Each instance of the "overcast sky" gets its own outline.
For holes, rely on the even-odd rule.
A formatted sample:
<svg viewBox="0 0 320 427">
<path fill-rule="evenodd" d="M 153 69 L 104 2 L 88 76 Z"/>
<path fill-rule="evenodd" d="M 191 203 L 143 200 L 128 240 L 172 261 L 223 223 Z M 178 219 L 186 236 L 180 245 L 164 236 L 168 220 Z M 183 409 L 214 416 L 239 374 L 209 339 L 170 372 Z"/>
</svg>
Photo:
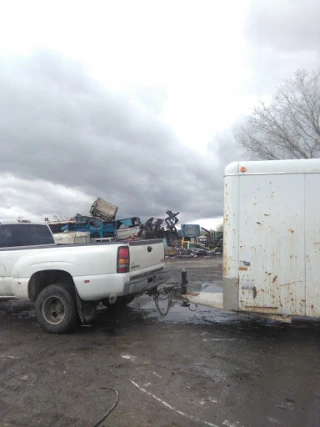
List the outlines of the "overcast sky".
<svg viewBox="0 0 320 427">
<path fill-rule="evenodd" d="M 129 1 L 9 1 L 0 4 L 0 218 L 23 216 L 43 218 L 47 214 L 59 213 L 68 216 L 78 213 L 87 214 L 92 203 L 99 196 L 119 206 L 119 216 L 162 217 L 167 209 L 181 212 L 181 222 L 198 222 L 207 227 L 216 225 L 222 216 L 223 170 L 229 162 L 241 158 L 242 154 L 233 144 L 233 128 L 248 114 L 259 99 L 269 97 L 282 80 L 299 68 L 313 69 L 319 67 L 320 41 L 320 3 L 315 0 L 231 0 L 223 2 L 213 0 Z"/>
</svg>

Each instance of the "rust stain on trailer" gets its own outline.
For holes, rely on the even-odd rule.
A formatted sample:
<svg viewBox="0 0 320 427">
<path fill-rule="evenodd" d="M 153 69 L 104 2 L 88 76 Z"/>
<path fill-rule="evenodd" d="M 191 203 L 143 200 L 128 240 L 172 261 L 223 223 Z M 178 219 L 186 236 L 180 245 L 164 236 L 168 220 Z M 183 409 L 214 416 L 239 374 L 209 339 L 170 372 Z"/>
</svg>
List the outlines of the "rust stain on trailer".
<svg viewBox="0 0 320 427">
<path fill-rule="evenodd" d="M 228 257 L 226 252 L 224 252 L 223 263 L 223 276 L 227 276 L 229 271 L 231 270 L 230 259 Z"/>
<path fill-rule="evenodd" d="M 300 283 L 302 283 L 302 281 L 297 281 L 288 283 L 282 284 L 279 285 L 281 286 L 289 286 L 293 284 Z"/>
<path fill-rule="evenodd" d="M 245 307 L 247 312 L 268 313 L 273 313 L 278 310 L 278 307 L 260 306 L 250 306 L 246 305 Z"/>
<path fill-rule="evenodd" d="M 276 281 L 278 276 L 276 276 L 278 275 L 274 276 L 273 281 L 273 283 Z"/>
</svg>

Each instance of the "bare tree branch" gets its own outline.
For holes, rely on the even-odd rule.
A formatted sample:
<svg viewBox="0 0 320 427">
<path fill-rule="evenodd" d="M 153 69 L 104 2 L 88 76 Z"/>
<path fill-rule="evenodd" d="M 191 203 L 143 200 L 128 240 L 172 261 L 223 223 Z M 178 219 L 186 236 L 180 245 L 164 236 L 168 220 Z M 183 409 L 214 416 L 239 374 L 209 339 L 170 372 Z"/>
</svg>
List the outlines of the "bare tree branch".
<svg viewBox="0 0 320 427">
<path fill-rule="evenodd" d="M 236 142 L 247 152 L 249 156 L 258 159 L 307 158 L 320 157 L 320 70 L 309 74 L 306 70 L 298 70 L 292 78 L 284 82 L 278 89 L 270 104 L 261 103 L 255 107 L 251 116 L 247 118 L 246 122 L 235 134 Z"/>
</svg>

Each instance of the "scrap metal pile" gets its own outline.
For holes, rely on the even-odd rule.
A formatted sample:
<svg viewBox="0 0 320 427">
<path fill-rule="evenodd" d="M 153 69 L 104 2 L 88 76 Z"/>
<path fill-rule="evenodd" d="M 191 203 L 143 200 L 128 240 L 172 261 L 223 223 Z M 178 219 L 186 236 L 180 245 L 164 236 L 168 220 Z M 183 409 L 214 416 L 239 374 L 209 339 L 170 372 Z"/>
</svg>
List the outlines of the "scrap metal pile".
<svg viewBox="0 0 320 427">
<path fill-rule="evenodd" d="M 183 246 L 179 247 L 168 247 L 165 252 L 167 258 L 175 259 L 176 258 L 181 258 L 185 259 L 202 257 L 203 258 L 210 258 L 217 255 L 221 255 L 222 251 L 217 247 L 213 249 L 208 248 L 204 245 L 196 243 L 190 243 L 187 247 Z"/>
<path fill-rule="evenodd" d="M 145 224 L 141 224 L 138 236 L 144 239 L 159 238 L 165 238 L 167 242 L 175 246 L 178 244 L 179 238 L 178 229 L 177 231 L 176 225 L 179 221 L 177 217 L 179 212 L 174 213 L 170 210 L 166 211 L 167 216 L 165 219 L 157 218 L 152 217 L 147 220 Z"/>
<path fill-rule="evenodd" d="M 223 247 L 223 232 L 211 232 L 205 229 L 198 224 L 182 224 L 181 228 L 178 232 L 180 238 L 178 246 L 172 247 L 168 247 L 166 250 L 166 256 L 169 258 L 195 258 L 202 257 L 206 258 L 222 254 Z M 201 235 L 201 229 L 206 232 L 205 236 Z"/>
<path fill-rule="evenodd" d="M 56 243 L 61 244 L 70 244 L 95 242 L 99 242 L 107 240 L 129 240 L 152 239 L 159 238 L 164 239 L 167 257 L 203 257 L 212 256 L 222 251 L 222 239 L 204 229 L 207 233 L 204 244 L 197 240 L 200 236 L 200 226 L 197 224 L 182 224 L 180 230 L 177 229 L 178 219 L 179 212 L 173 212 L 167 209 L 165 218 L 150 217 L 145 223 L 142 223 L 139 217 L 120 218 L 116 218 L 118 207 L 100 198 L 98 198 L 91 206 L 89 215 L 85 215 L 77 214 L 73 217 L 69 219 L 52 221 L 46 220 L 54 235 Z"/>
<path fill-rule="evenodd" d="M 61 244 L 94 242 L 108 240 L 125 240 L 142 239 L 165 238 L 168 244 L 177 245 L 179 238 L 176 226 L 178 222 L 177 216 L 179 212 L 175 213 L 169 210 L 165 213 L 168 215 L 164 219 L 151 217 L 143 225 L 139 217 L 133 217 L 117 219 L 118 207 L 98 197 L 91 207 L 89 216 L 78 214 L 71 218 L 64 220 L 52 221 L 46 220 L 54 235 L 56 242 Z"/>
</svg>

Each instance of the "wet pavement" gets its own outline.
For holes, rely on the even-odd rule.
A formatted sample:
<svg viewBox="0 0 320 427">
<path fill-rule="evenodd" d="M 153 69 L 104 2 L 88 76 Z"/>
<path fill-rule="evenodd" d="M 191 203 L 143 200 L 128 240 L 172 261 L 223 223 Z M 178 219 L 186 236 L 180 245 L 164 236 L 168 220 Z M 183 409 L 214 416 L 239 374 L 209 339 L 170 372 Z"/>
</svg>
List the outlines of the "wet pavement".
<svg viewBox="0 0 320 427">
<path fill-rule="evenodd" d="M 253 426 L 320 426 L 320 321 L 295 318 L 292 324 L 282 324 L 274 321 L 215 310 L 203 306 L 194 311 L 181 307 L 179 302 L 175 302 L 166 318 L 156 312 L 153 300 L 143 295 L 122 311 L 115 329 L 109 330 L 107 309 L 100 310 L 100 316 L 92 326 L 80 328 L 76 333 L 68 335 L 49 335 L 42 331 L 35 320 L 33 304 L 19 301 L 0 301 L 0 426 L 94 426 L 115 402 L 115 393 L 107 387 L 117 390 L 119 394 L 119 404 L 100 426 L 151 426 L 162 427 L 203 426 L 230 427 Z M 221 291 L 221 257 L 216 259 L 168 260 L 174 281 L 178 281 L 183 268 L 187 268 L 189 281 L 196 287 L 202 286 L 214 292 Z M 165 300 L 159 303 L 165 309 Z"/>
</svg>

